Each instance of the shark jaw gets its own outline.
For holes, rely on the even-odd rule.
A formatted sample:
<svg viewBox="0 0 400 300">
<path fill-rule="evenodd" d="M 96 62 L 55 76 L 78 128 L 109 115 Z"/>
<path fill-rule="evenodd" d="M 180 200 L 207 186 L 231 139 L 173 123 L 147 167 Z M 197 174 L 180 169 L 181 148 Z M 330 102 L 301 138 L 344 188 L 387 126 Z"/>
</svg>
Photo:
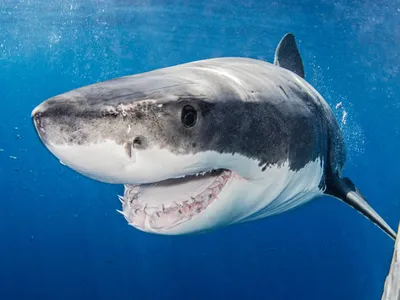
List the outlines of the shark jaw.
<svg viewBox="0 0 400 300">
<path fill-rule="evenodd" d="M 218 197 L 220 193 L 225 187 L 229 180 L 236 177 L 241 178 L 237 174 L 225 169 L 219 169 L 176 178 L 169 179 L 159 182 L 140 185 L 125 185 L 124 197 L 118 196 L 122 204 L 122 211 L 119 211 L 125 218 L 129 224 L 143 231 L 157 232 L 161 233 L 172 229 L 202 213 L 210 207 L 214 201 L 218 201 Z"/>
<path fill-rule="evenodd" d="M 303 205 L 313 199 L 322 196 L 323 191 L 319 184 L 321 180 L 323 169 L 320 160 L 309 162 L 301 171 L 290 171 L 287 163 L 271 166 L 263 172 L 258 172 L 249 178 L 240 175 L 242 170 L 218 169 L 155 182 L 137 185 L 129 184 L 124 185 L 124 195 L 119 197 L 123 210 L 116 210 L 123 215 L 128 224 L 141 231 L 149 233 L 165 235 L 181 235 L 206 232 L 217 228 L 260 219 L 269 216 L 276 215 Z M 257 165 L 255 161 L 239 156 L 235 156 L 238 161 L 247 161 L 247 166 L 251 169 Z M 221 161 L 231 156 L 221 154 Z"/>
</svg>

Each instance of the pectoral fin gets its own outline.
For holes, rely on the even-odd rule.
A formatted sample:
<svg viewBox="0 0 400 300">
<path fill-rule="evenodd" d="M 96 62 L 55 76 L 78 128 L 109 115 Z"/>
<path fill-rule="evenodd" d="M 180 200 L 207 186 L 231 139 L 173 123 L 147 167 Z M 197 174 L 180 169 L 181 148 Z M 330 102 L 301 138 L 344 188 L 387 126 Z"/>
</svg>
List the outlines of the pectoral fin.
<svg viewBox="0 0 400 300">
<path fill-rule="evenodd" d="M 396 239 L 396 234 L 394 231 L 383 219 L 368 203 L 363 195 L 359 191 L 350 179 L 346 178 L 341 178 L 334 176 L 327 178 L 326 184 L 327 188 L 325 193 L 339 199 L 345 203 L 352 207 L 367 218 L 373 223 L 386 233 L 388 236 L 394 240 Z"/>
</svg>

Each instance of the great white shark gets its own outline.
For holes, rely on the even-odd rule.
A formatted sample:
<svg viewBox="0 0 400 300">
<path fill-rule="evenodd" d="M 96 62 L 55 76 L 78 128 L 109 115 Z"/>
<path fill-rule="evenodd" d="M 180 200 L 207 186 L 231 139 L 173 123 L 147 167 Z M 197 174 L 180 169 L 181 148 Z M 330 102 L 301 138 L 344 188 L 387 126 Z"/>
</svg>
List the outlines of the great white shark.
<svg viewBox="0 0 400 300">
<path fill-rule="evenodd" d="M 293 34 L 288 33 L 281 40 L 276 50 L 273 63 L 248 58 L 228 57 L 201 60 L 114 79 L 78 88 L 48 99 L 36 107 L 32 113 L 33 123 L 42 142 L 63 164 L 88 177 L 103 182 L 124 185 L 124 195 L 120 197 L 123 215 L 129 224 L 142 231 L 159 234 L 174 235 L 208 231 L 223 226 L 255 220 L 289 211 L 325 195 L 337 198 L 355 209 L 383 230 L 390 238 L 395 239 L 396 234 L 369 204 L 351 180 L 342 176 L 346 158 L 345 144 L 338 123 L 326 101 L 305 79 L 303 63 Z"/>
</svg>

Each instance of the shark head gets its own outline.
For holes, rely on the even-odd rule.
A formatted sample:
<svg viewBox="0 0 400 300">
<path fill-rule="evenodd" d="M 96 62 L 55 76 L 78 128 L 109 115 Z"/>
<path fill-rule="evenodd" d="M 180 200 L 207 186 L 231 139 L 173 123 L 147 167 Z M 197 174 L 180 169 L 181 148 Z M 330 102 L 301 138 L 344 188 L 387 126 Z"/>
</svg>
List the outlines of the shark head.
<svg viewBox="0 0 400 300">
<path fill-rule="evenodd" d="M 240 78 L 232 75 L 237 64 L 235 60 L 231 60 L 232 73 L 221 67 L 217 58 L 213 61 L 191 63 L 98 83 L 71 91 L 46 100 L 33 110 L 32 117 L 39 136 L 43 143 L 63 164 L 88 177 L 102 182 L 125 185 L 124 197 L 120 197 L 124 215 L 130 224 L 144 231 L 169 234 L 181 234 L 201 231 L 258 217 L 266 213 L 261 211 L 281 194 L 289 192 L 294 200 L 298 192 L 310 188 L 319 193 L 318 186 L 322 175 L 321 162 L 316 162 L 317 154 L 306 155 L 302 151 L 301 161 L 287 153 L 284 141 L 272 131 L 279 130 L 266 115 L 266 110 L 271 109 L 258 102 L 255 95 L 270 92 L 272 99 L 276 90 L 262 90 L 239 85 Z M 311 183 L 288 190 L 288 185 L 296 185 L 296 175 L 311 159 L 317 168 L 312 173 Z M 284 203 L 270 205 L 269 213 L 278 212 Z M 242 64 L 254 68 L 252 60 L 243 59 Z M 298 127 L 298 137 L 304 135 Z"/>
</svg>

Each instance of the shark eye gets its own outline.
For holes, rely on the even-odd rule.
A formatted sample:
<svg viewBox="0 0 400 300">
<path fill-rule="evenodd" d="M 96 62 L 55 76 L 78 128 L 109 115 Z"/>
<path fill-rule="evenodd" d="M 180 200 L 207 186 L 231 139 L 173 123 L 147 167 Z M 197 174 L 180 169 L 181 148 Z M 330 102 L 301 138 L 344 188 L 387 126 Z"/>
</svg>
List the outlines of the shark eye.
<svg viewBox="0 0 400 300">
<path fill-rule="evenodd" d="M 197 111 L 190 105 L 185 105 L 182 109 L 181 120 L 182 124 L 186 127 L 191 127 L 195 125 L 197 120 Z"/>
</svg>

